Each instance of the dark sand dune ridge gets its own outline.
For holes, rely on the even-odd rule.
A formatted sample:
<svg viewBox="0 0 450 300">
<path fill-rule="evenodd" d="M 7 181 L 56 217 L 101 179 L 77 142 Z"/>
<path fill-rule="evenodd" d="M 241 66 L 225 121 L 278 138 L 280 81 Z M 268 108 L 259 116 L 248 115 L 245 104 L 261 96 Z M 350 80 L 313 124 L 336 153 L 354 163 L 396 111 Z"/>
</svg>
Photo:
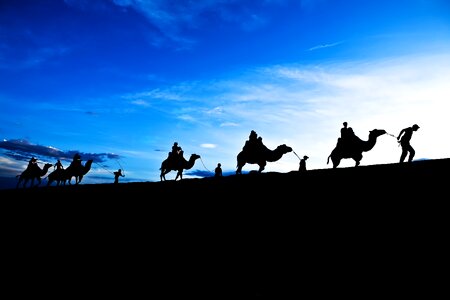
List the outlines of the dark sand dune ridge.
<svg viewBox="0 0 450 300">
<path fill-rule="evenodd" d="M 87 184 L 4 190 L 0 193 L 5 223 L 16 232 L 7 245 L 21 245 L 19 253 L 32 252 L 33 256 L 21 255 L 28 266 L 36 265 L 35 271 L 46 268 L 54 271 L 47 278 L 53 284 L 37 286 L 37 291 L 48 294 L 56 293 L 51 287 L 57 285 L 75 295 L 110 295 L 131 297 L 135 295 L 174 297 L 199 297 L 213 299 L 289 299 L 303 297 L 394 297 L 415 296 L 428 298 L 443 292 L 446 285 L 439 269 L 446 266 L 448 215 L 447 202 L 449 159 L 436 159 L 400 164 L 390 164 L 331 169 L 311 170 L 303 174 L 297 172 L 232 175 L 221 178 L 185 179 L 180 181 L 121 183 L 117 184 Z"/>
</svg>

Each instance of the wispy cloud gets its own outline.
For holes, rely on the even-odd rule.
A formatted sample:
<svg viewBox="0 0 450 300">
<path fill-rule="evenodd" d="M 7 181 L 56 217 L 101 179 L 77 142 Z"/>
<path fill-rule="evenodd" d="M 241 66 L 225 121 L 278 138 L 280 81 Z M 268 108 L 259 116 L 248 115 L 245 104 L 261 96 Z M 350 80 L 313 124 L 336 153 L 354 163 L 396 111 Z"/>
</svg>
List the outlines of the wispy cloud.
<svg viewBox="0 0 450 300">
<path fill-rule="evenodd" d="M 315 46 L 308 49 L 310 51 L 312 51 L 320 49 L 334 47 L 343 43 L 343 41 L 339 41 L 341 42 L 337 42 L 329 44 L 324 44 Z"/>
<path fill-rule="evenodd" d="M 141 99 L 138 99 L 136 100 L 131 101 L 131 103 L 138 106 L 142 106 L 147 107 L 151 105 L 146 101 Z"/>
<path fill-rule="evenodd" d="M 268 25 L 269 19 L 260 13 L 260 8 L 269 6 L 284 5 L 285 1 L 262 1 L 258 3 L 234 0 L 202 0 L 185 2 L 181 1 L 143 0 L 139 1 L 131 0 L 114 0 L 113 3 L 118 6 L 135 10 L 145 16 L 152 25 L 159 29 L 160 33 L 168 39 L 185 45 L 194 44 L 194 40 L 186 35 L 186 29 L 193 30 L 201 28 L 208 21 L 203 17 L 206 15 L 212 15 L 218 18 L 222 22 L 230 24 L 244 31 L 253 31 Z M 156 37 L 153 42 L 157 45 L 162 43 L 160 37 Z"/>
</svg>

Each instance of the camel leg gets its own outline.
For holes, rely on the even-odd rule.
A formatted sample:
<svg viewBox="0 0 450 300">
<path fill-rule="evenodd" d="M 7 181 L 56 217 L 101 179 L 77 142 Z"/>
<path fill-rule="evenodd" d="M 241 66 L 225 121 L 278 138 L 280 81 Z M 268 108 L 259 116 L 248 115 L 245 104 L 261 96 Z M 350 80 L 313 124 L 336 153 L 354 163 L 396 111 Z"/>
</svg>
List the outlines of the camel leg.
<svg viewBox="0 0 450 300">
<path fill-rule="evenodd" d="M 237 176 L 239 174 L 242 174 L 242 169 L 244 165 L 238 165 L 236 172 Z"/>
<path fill-rule="evenodd" d="M 332 158 L 333 168 L 337 168 L 338 167 L 340 163 L 340 159 L 338 159 Z"/>
<path fill-rule="evenodd" d="M 258 172 L 258 173 L 262 173 L 262 172 L 265 168 L 266 163 L 265 165 L 265 163 L 262 163 L 258 166 L 260 166 Z"/>
<path fill-rule="evenodd" d="M 167 170 L 162 170 L 160 176 L 162 182 L 164 180 L 165 182 L 166 179 L 165 175 L 170 171 Z"/>
</svg>

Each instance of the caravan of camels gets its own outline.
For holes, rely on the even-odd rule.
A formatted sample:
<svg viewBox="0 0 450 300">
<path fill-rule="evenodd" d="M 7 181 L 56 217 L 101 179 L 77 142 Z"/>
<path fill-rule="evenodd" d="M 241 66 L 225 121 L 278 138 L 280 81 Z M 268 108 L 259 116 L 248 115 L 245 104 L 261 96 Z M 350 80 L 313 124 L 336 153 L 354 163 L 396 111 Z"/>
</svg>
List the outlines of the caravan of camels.
<svg viewBox="0 0 450 300">
<path fill-rule="evenodd" d="M 353 159 L 355 162 L 355 167 L 359 165 L 363 157 L 363 153 L 372 150 L 376 143 L 378 137 L 387 133 L 382 129 L 374 129 L 369 132 L 368 140 L 364 141 L 354 134 L 352 129 L 344 122 L 344 128 L 341 129 L 341 137 L 339 137 L 336 146 L 328 157 L 327 164 L 331 161 L 334 169 L 338 167 L 342 159 Z M 237 155 L 236 175 L 242 174 L 242 168 L 247 164 L 256 164 L 259 166 L 258 173 L 263 172 L 268 162 L 274 162 L 280 160 L 286 153 L 293 152 L 292 148 L 284 144 L 279 145 L 274 149 L 267 148 L 254 130 L 251 130 L 249 137 L 242 149 Z M 73 177 L 75 178 L 75 184 L 79 184 L 85 175 L 90 171 L 93 160 L 89 160 L 83 165 L 79 154 L 75 154 L 73 161 L 65 170 L 60 161 L 53 167 L 56 169 L 47 176 L 47 186 L 51 185 L 55 182 L 57 186 L 62 185 L 70 184 Z M 191 154 L 188 160 L 185 159 L 183 150 L 179 147 L 177 142 L 175 142 L 167 158 L 161 163 L 160 172 L 160 181 L 166 181 L 165 175 L 172 171 L 176 171 L 175 181 L 183 178 L 183 171 L 191 169 L 200 157 L 198 154 Z M 18 179 L 17 188 L 21 186 L 25 188 L 29 181 L 33 187 L 36 180 L 38 186 L 41 182 L 41 178 L 46 175 L 53 164 L 46 163 L 42 169 L 37 165 L 37 159 L 33 157 L 30 161 L 27 168 L 21 174 L 16 176 Z"/>
<path fill-rule="evenodd" d="M 81 162 L 81 157 L 79 154 L 75 154 L 73 161 L 65 170 L 59 160 L 57 164 L 55 164 L 56 169 L 47 176 L 47 186 L 50 186 L 54 181 L 59 186 L 60 184 L 65 185 L 66 183 L 71 184 L 72 177 L 75 177 L 75 184 L 79 184 L 84 176 L 88 173 L 91 168 L 93 161 L 92 159 L 88 160 L 84 165 Z M 27 187 L 27 183 L 30 182 L 30 187 L 35 186 L 33 181 L 37 181 L 37 186 L 41 184 L 41 178 L 46 175 L 48 171 L 54 164 L 46 163 L 42 169 L 37 165 L 37 159 L 34 157 L 30 159 L 28 166 L 21 174 L 16 176 L 19 179 L 16 187 L 19 188 L 21 185 L 23 188 Z"/>
</svg>

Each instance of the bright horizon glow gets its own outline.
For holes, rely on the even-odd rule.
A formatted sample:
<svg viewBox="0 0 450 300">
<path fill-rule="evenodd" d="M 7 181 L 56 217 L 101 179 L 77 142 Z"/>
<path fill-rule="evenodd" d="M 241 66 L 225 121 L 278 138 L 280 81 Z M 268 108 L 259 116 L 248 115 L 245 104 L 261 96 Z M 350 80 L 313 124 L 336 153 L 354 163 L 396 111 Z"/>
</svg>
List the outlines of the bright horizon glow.
<svg viewBox="0 0 450 300">
<path fill-rule="evenodd" d="M 30 157 L 38 157 L 41 168 L 44 162 L 55 163 L 59 157 L 67 168 L 74 153 L 79 152 L 84 160 L 95 159 L 91 169 L 81 183 L 114 183 L 113 172 L 122 167 L 126 176 L 120 182 L 159 181 L 160 167 L 175 140 L 183 148 L 186 160 L 193 152 L 201 156 L 192 169 L 183 171 L 183 178 L 213 176 L 215 166 L 221 162 L 224 175 L 235 173 L 237 155 L 241 150 L 251 130 L 255 130 L 268 148 L 274 149 L 281 144 L 291 146 L 295 152 L 286 154 L 278 162 L 268 162 L 264 172 L 288 172 L 298 170 L 300 158 L 308 154 L 307 170 L 333 168 L 326 159 L 335 146 L 344 120 L 363 141 L 372 129 L 384 129 L 389 133 L 379 137 L 373 150 L 363 153 L 362 165 L 398 163 L 401 151 L 395 138 L 403 128 L 417 124 L 421 127 L 410 140 L 416 152 L 415 160 L 449 158 L 450 144 L 446 137 L 450 122 L 446 115 L 450 93 L 450 4 L 444 0 L 380 1 L 299 1 L 287 0 L 259 1 L 220 1 L 202 0 L 191 2 L 108 0 L 94 1 L 72 0 L 48 2 L 37 0 L 19 4 L 13 1 L 0 7 L 0 102 L 0 177 L 13 178 L 24 170 Z M 343 159 L 338 168 L 355 166 L 353 159 Z M 259 165 L 245 164 L 243 171 L 257 170 Z M 168 180 L 175 179 L 176 171 L 165 175 Z"/>
</svg>

